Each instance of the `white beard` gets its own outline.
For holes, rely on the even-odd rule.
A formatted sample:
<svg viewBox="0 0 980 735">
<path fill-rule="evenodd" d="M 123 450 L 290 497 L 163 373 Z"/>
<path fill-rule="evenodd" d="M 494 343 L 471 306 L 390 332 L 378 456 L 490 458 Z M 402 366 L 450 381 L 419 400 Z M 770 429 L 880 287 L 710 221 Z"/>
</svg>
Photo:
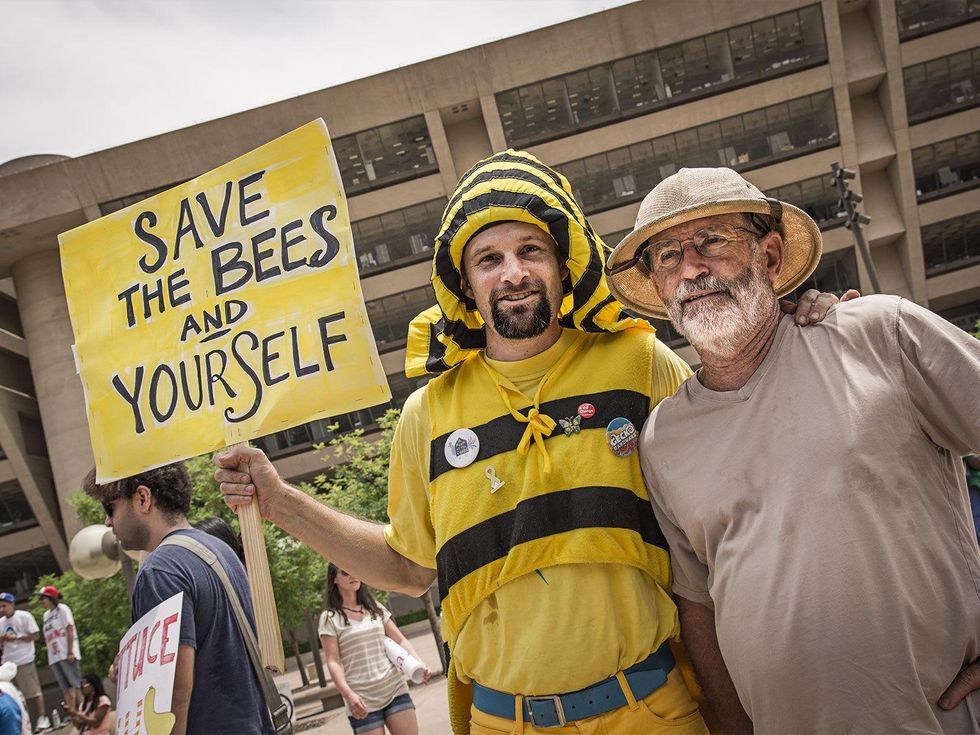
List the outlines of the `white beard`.
<svg viewBox="0 0 980 735">
<path fill-rule="evenodd" d="M 775 297 L 765 264 L 759 259 L 755 259 L 735 279 L 728 281 L 711 276 L 703 276 L 693 281 L 683 281 L 676 291 L 673 298 L 664 302 L 672 323 L 699 353 L 708 353 L 729 359 L 735 357 L 770 314 Z M 693 302 L 682 306 L 682 301 L 692 292 L 718 289 L 729 296 L 713 296 L 710 303 Z"/>
</svg>

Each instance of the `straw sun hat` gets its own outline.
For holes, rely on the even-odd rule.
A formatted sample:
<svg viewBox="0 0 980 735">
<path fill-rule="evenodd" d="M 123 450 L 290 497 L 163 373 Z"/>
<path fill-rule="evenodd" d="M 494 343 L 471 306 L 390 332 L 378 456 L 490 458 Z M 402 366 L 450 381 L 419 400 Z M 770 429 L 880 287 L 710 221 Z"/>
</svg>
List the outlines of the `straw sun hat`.
<svg viewBox="0 0 980 735">
<path fill-rule="evenodd" d="M 634 229 L 618 245 L 608 257 L 606 267 L 607 281 L 611 292 L 625 306 L 646 315 L 661 319 L 669 319 L 667 312 L 650 274 L 639 257 L 642 247 L 650 238 L 674 226 L 700 218 L 733 213 L 754 213 L 772 216 L 784 243 L 782 267 L 773 284 L 776 294 L 780 297 L 792 292 L 810 276 L 819 261 L 822 249 L 821 235 L 815 221 L 802 210 L 790 204 L 769 198 L 735 171 L 728 168 L 683 168 L 660 183 L 644 198 L 639 209 Z"/>
</svg>

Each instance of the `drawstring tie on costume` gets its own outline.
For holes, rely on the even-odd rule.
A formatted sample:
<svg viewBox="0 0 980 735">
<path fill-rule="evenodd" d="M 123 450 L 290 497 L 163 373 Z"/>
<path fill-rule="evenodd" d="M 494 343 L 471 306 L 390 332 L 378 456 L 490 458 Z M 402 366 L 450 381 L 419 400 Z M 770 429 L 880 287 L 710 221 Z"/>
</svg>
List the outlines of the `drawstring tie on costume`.
<svg viewBox="0 0 980 735">
<path fill-rule="evenodd" d="M 518 454 L 525 456 L 529 451 L 532 440 L 542 453 L 545 474 L 551 472 L 551 461 L 545 445 L 544 439 L 551 434 L 556 425 L 555 420 L 545 414 L 540 413 L 537 407 L 531 407 L 527 417 L 523 417 L 520 413 L 512 410 L 512 414 L 520 421 L 528 422 L 517 448 Z"/>
</svg>

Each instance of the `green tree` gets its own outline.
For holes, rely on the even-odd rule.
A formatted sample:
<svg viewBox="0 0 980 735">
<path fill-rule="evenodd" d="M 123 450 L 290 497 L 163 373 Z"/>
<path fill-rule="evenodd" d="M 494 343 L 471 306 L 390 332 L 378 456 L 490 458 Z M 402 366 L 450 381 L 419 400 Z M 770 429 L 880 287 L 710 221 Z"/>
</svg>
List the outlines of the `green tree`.
<svg viewBox="0 0 980 735">
<path fill-rule="evenodd" d="M 379 432 L 366 437 L 363 429 L 336 436 L 330 442 L 334 455 L 340 461 L 331 468 L 331 473 L 318 476 L 315 481 L 317 488 L 326 495 L 326 503 L 340 510 L 370 520 L 385 523 L 389 520 L 387 512 L 389 465 L 393 436 L 401 412 L 396 409 L 389 409 L 378 421 Z M 441 624 L 436 613 L 431 589 L 422 598 L 444 670 L 447 665 L 441 633 Z"/>
</svg>

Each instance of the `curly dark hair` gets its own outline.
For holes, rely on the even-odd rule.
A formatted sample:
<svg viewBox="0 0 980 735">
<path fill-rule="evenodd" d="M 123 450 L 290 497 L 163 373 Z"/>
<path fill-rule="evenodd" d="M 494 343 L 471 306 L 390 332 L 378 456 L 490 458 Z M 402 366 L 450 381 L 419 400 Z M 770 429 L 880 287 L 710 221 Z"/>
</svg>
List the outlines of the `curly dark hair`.
<svg viewBox="0 0 980 735">
<path fill-rule="evenodd" d="M 155 502 L 164 514 L 171 518 L 181 515 L 186 516 L 190 508 L 191 488 L 189 476 L 183 462 L 177 462 L 128 477 L 100 484 L 96 483 L 96 474 L 94 469 L 88 473 L 83 483 L 85 493 L 105 506 L 116 500 L 132 497 L 141 484 L 151 490 Z"/>
</svg>

